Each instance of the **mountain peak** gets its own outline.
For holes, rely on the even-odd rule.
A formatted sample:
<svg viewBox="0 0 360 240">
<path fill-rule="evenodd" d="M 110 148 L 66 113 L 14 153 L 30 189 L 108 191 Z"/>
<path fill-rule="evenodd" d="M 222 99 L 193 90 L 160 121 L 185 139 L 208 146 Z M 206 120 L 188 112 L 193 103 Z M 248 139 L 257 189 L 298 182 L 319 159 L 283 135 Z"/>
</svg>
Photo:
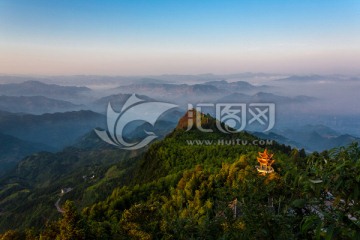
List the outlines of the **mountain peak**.
<svg viewBox="0 0 360 240">
<path fill-rule="evenodd" d="M 216 119 L 209 115 L 210 114 L 205 114 L 201 112 L 196 111 L 196 109 L 191 109 L 187 111 L 183 117 L 181 117 L 176 128 L 177 129 L 182 129 L 187 130 L 189 127 L 189 123 L 192 123 L 192 127 L 190 128 L 193 128 L 200 124 L 196 122 L 199 114 L 200 116 L 201 126 L 203 126 L 205 128 L 209 128 L 209 126 L 214 126 L 216 123 Z"/>
</svg>

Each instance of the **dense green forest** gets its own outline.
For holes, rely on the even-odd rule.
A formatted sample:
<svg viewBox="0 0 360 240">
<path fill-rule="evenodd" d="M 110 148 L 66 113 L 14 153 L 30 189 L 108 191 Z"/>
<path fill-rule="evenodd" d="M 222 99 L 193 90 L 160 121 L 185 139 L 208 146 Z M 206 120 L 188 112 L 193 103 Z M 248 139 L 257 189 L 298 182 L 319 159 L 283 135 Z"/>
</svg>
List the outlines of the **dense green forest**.
<svg viewBox="0 0 360 240">
<path fill-rule="evenodd" d="M 95 150 L 80 151 L 84 159 L 97 159 L 96 163 L 100 163 L 102 159 L 120 159 L 117 163 L 107 160 L 103 166 L 95 168 L 100 177 L 82 188 L 87 193 L 75 189 L 61 204 L 62 214 L 56 213 L 47 218 L 30 221 L 40 210 L 31 207 L 25 212 L 27 225 L 21 224 L 18 229 L 9 230 L 0 235 L 0 239 L 59 239 L 64 240 L 69 239 L 360 239 L 359 207 L 360 189 L 360 147 L 356 144 L 318 153 L 316 152 L 306 155 L 304 150 L 297 150 L 274 142 L 270 145 L 250 144 L 257 138 L 248 133 L 226 134 L 216 131 L 214 119 L 206 120 L 205 128 L 212 128 L 214 133 L 203 133 L 195 129 L 186 132 L 181 124 L 163 140 L 153 143 L 144 153 L 138 153 L 135 158 L 118 149 L 102 150 L 95 154 Z M 274 155 L 273 173 L 261 175 L 256 170 L 258 152 L 263 152 L 265 148 Z M 187 141 L 200 139 L 248 140 L 248 145 L 189 145 Z M 63 159 L 73 156 L 69 153 L 58 157 Z M 36 184 L 45 184 L 44 178 Z M 77 183 L 72 179 L 67 179 L 72 184 Z M 27 201 L 29 196 L 21 200 Z"/>
</svg>

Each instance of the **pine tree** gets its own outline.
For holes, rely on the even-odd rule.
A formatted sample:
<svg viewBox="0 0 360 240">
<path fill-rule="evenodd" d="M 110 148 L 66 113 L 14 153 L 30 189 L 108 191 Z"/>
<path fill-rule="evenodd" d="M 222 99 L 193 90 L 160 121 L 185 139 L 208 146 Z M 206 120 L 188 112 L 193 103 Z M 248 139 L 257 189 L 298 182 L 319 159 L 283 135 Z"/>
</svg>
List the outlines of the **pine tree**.
<svg viewBox="0 0 360 240">
<path fill-rule="evenodd" d="M 60 233 L 57 237 L 57 239 L 62 240 L 71 240 L 75 239 L 80 240 L 85 239 L 85 226 L 84 221 L 79 213 L 78 213 L 74 203 L 70 201 L 66 201 L 66 202 L 63 209 L 64 210 L 63 217 L 59 222 Z"/>
</svg>

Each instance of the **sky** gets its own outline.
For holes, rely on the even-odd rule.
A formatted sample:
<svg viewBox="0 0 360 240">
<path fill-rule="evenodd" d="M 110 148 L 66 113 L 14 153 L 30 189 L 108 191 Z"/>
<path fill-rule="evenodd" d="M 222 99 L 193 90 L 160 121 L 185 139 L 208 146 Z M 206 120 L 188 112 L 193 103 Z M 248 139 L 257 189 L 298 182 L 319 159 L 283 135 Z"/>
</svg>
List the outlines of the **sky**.
<svg viewBox="0 0 360 240">
<path fill-rule="evenodd" d="M 135 75 L 216 73 L 220 74 L 246 72 L 290 73 L 302 74 L 325 73 L 360 74 L 360 0 L 250 0 L 246 1 L 206 0 L 181 0 L 177 1 L 143 0 L 114 1 L 88 0 L 0 0 L 0 73 L 8 74 L 59 75 L 85 74 L 90 75 Z"/>
</svg>

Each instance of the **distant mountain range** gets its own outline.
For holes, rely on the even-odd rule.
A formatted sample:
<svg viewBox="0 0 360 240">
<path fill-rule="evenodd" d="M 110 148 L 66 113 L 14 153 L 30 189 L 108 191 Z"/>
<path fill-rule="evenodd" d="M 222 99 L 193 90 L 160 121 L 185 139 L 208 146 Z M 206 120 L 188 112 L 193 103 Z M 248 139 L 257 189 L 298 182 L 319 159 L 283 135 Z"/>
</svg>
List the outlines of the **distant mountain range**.
<svg viewBox="0 0 360 240">
<path fill-rule="evenodd" d="M 244 103 L 251 102 L 256 103 L 260 102 L 279 103 L 302 103 L 306 102 L 315 101 L 316 99 L 317 98 L 306 96 L 302 96 L 288 97 L 276 95 L 271 93 L 263 92 L 259 92 L 253 95 L 248 95 L 241 93 L 233 93 L 217 100 L 217 102 L 232 103 L 238 103 L 236 102 Z"/>
<path fill-rule="evenodd" d="M 174 84 L 150 82 L 140 83 L 121 86 L 112 91 L 128 94 L 135 93 L 148 96 L 157 99 L 165 101 L 169 101 L 181 104 L 194 103 L 208 101 L 213 101 L 235 92 L 248 93 L 252 93 L 263 90 L 270 89 L 270 87 L 265 85 L 260 86 L 256 86 L 244 81 L 230 82 L 223 80 L 218 80 L 214 81 L 209 81 L 204 83 L 191 85 L 189 84 Z"/>
<path fill-rule="evenodd" d="M 329 79 L 329 77 L 322 76 L 318 75 L 304 75 L 306 76 L 300 75 L 294 75 L 292 76 L 287 77 L 279 79 L 275 80 L 277 81 L 293 81 L 291 82 L 298 81 L 317 81 L 327 79 Z"/>
<path fill-rule="evenodd" d="M 37 115 L 23 114 L 15 114 L 3 111 L 0 111 L 0 166 L 1 164 L 0 176 L 11 168 L 20 160 L 24 157 L 30 154 L 41 151 L 55 151 L 71 145 L 82 149 L 105 148 L 110 146 L 102 141 L 93 131 L 94 128 L 106 128 L 106 119 L 104 115 L 89 111 L 83 111 Z M 176 109 L 168 112 L 159 118 L 154 127 L 142 122 L 131 125 L 125 129 L 123 133 L 125 138 L 133 140 L 141 139 L 146 135 L 145 131 L 155 131 L 159 138 L 163 137 L 174 129 L 178 119 L 184 114 Z"/>
<path fill-rule="evenodd" d="M 220 81 L 212 81 L 204 83 L 204 85 L 208 85 L 215 86 L 216 88 L 228 91 L 235 92 L 242 92 L 257 91 L 261 91 L 266 90 L 271 88 L 271 87 L 266 85 L 256 86 L 244 81 L 229 82 L 224 80 Z"/>
<path fill-rule="evenodd" d="M 106 121 L 105 116 L 91 111 L 73 111 L 73 112 L 33 115 L 26 114 L 22 115 L 16 114 L 6 114 L 0 115 L 0 133 L 7 134 L 16 137 L 25 141 L 36 142 L 47 145 L 59 150 L 66 146 L 74 144 L 75 140 L 96 127 L 105 127 Z"/>
<path fill-rule="evenodd" d="M 26 81 L 36 81 L 52 83 L 63 85 L 75 85 L 73 84 L 84 86 L 93 85 L 122 84 L 127 85 L 131 82 L 136 83 L 150 82 L 157 83 L 197 83 L 201 83 L 211 81 L 228 80 L 226 79 L 247 81 L 255 79 L 262 79 L 275 78 L 279 76 L 286 76 L 282 74 L 257 73 L 247 72 L 242 73 L 230 74 L 213 74 L 209 73 L 189 75 L 190 74 L 165 74 L 161 75 L 121 76 L 93 75 L 79 75 L 57 76 L 37 76 L 15 75 L 0 75 L 0 83 L 20 83 Z"/>
<path fill-rule="evenodd" d="M 360 143 L 360 138 L 355 137 L 348 134 L 341 134 L 330 128 L 323 125 L 306 125 L 296 129 L 274 130 L 273 132 L 265 133 L 255 133 L 253 134 L 263 139 L 269 139 L 301 149 L 302 147 L 308 151 L 318 151 L 318 152 L 330 149 L 341 146 L 346 146 L 353 142 L 357 142 Z"/>
<path fill-rule="evenodd" d="M 61 100 L 57 100 L 41 96 L 0 96 L 0 110 L 16 113 L 24 113 L 37 114 L 50 113 L 72 111 L 84 109 L 87 107 L 81 105 L 77 105 L 70 102 Z"/>
<path fill-rule="evenodd" d="M 319 75 L 313 74 L 315 75 L 294 75 L 278 79 L 277 79 L 274 81 L 281 82 L 297 82 L 301 83 L 301 82 L 305 83 L 308 82 L 327 81 L 356 81 L 360 79 L 360 78 L 356 77 L 340 75 L 339 74 L 329 75 Z"/>
<path fill-rule="evenodd" d="M 41 96 L 48 97 L 54 99 L 66 100 L 79 98 L 78 97 L 81 95 L 91 92 L 91 89 L 85 87 L 67 86 L 63 86 L 52 84 L 47 84 L 42 82 L 36 81 L 26 81 L 22 83 L 18 83 L 0 84 L 0 95 L 11 96 Z"/>
<path fill-rule="evenodd" d="M 132 94 L 127 94 L 119 93 L 121 94 L 116 94 L 104 97 L 101 98 L 95 101 L 90 104 L 92 109 L 98 112 L 106 112 L 107 107 L 109 102 L 115 111 L 120 112 L 123 105 L 131 95 Z M 156 100 L 147 96 L 143 95 L 137 95 L 138 98 L 148 101 L 156 101 Z"/>
<path fill-rule="evenodd" d="M 36 143 L 22 140 L 18 138 L 8 135 L 0 133 L 0 176 L 13 167 L 24 157 L 33 153 L 41 151 L 52 151 L 52 148 L 43 144 Z"/>
<path fill-rule="evenodd" d="M 215 86 L 203 84 L 196 84 L 192 85 L 184 84 L 169 84 L 147 83 L 141 84 L 133 84 L 125 86 L 118 87 L 116 90 L 122 93 L 126 93 L 130 94 L 134 93 L 146 95 L 153 98 L 159 98 L 166 99 L 173 98 L 171 99 L 183 98 L 189 96 L 189 97 L 209 95 L 209 94 L 216 95 L 222 94 L 225 92 L 215 87 Z"/>
</svg>

